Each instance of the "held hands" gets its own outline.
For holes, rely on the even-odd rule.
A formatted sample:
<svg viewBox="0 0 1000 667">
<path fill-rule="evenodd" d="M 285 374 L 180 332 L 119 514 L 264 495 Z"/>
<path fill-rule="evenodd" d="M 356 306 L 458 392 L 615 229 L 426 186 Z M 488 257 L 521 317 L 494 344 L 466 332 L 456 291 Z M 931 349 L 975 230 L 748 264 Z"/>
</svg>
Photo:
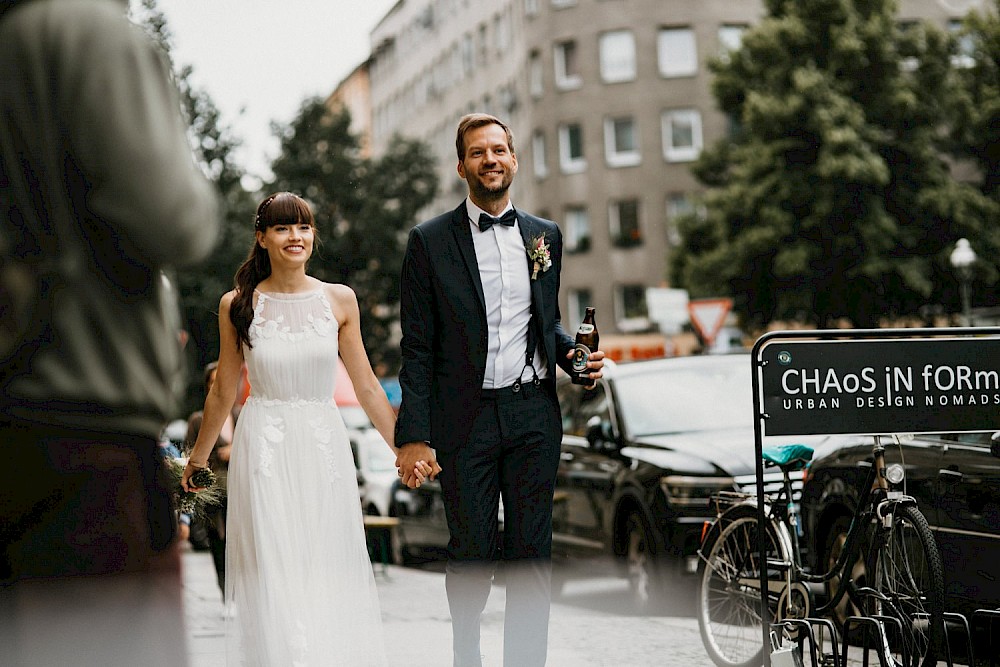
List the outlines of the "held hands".
<svg viewBox="0 0 1000 667">
<path fill-rule="evenodd" d="M 402 482 L 410 488 L 417 488 L 428 478 L 433 480 L 440 473 L 441 468 L 436 461 L 434 452 L 427 443 L 420 442 L 416 443 L 410 443 L 398 450 L 396 464 Z"/>
<path fill-rule="evenodd" d="M 597 382 L 603 375 L 602 370 L 604 363 L 605 353 L 599 350 L 591 351 L 587 364 L 589 371 L 588 375 L 594 382 L 590 385 L 585 389 L 595 389 Z M 572 349 L 567 352 L 566 359 L 572 359 L 576 351 Z"/>
</svg>

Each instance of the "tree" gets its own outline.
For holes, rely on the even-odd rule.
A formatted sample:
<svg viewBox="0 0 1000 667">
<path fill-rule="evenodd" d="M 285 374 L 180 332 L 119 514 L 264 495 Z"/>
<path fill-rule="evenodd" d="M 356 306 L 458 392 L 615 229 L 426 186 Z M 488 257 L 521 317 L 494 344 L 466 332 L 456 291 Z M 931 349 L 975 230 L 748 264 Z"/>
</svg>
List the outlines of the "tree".
<svg viewBox="0 0 1000 667">
<path fill-rule="evenodd" d="M 395 137 L 385 155 L 375 160 L 360 157 L 358 140 L 350 131 L 351 118 L 347 110 L 332 111 L 319 99 L 305 100 L 295 119 L 286 127 L 274 127 L 281 141 L 281 153 L 271 166 L 275 177 L 270 190 L 286 190 L 301 193 L 313 206 L 322 243 L 309 269 L 318 279 L 350 285 L 357 293 L 361 310 L 361 330 L 372 366 L 383 364 L 388 370 L 398 367 L 399 352 L 391 343 L 391 325 L 395 321 L 399 297 L 399 278 L 407 231 L 415 223 L 418 212 L 430 203 L 436 192 L 437 182 L 433 155 L 424 143 Z"/>
<path fill-rule="evenodd" d="M 142 0 L 140 22 L 149 35 L 160 45 L 171 64 L 180 94 L 182 110 L 189 124 L 189 135 L 194 152 L 204 172 L 216 184 L 222 203 L 223 220 L 221 237 L 210 260 L 177 275 L 183 319 L 189 337 L 187 348 L 189 364 L 197 369 L 217 358 L 219 349 L 218 306 L 221 295 L 232 288 L 235 271 L 251 246 L 253 235 L 253 218 L 255 207 L 252 195 L 241 185 L 246 171 L 236 162 L 235 153 L 241 142 L 222 121 L 221 114 L 208 93 L 195 87 L 191 81 L 192 68 L 188 65 L 178 70 L 171 56 L 172 39 L 166 19 L 156 6 L 156 0 Z M 201 372 L 190 373 L 185 409 L 189 411 L 201 406 L 204 396 Z"/>
<path fill-rule="evenodd" d="M 958 157 L 971 160 L 979 171 L 981 191 L 996 202 L 1000 202 L 1000 0 L 994 0 L 992 10 L 970 13 L 966 20 L 963 32 L 959 37 L 959 45 L 966 45 L 966 49 L 959 48 L 958 66 L 955 71 L 956 85 L 954 95 L 949 97 L 953 104 L 953 151 Z"/>
<path fill-rule="evenodd" d="M 948 38 L 923 23 L 897 27 L 893 0 L 766 0 L 767 17 L 745 34 L 741 49 L 713 62 L 713 90 L 720 108 L 732 121 L 732 134 L 704 152 L 694 170 L 706 187 L 704 214 L 679 220 L 683 241 L 672 267 L 673 283 L 689 288 L 693 296 L 730 294 L 745 326 L 757 329 L 778 318 L 831 326 L 841 317 L 863 327 L 875 326 L 882 315 L 915 314 L 928 302 L 958 303 L 947 255 L 958 237 L 976 238 L 993 257 L 1000 246 L 996 232 L 985 225 L 991 205 L 976 189 L 953 180 L 939 142 L 946 115 L 942 100 L 949 77 Z"/>
</svg>

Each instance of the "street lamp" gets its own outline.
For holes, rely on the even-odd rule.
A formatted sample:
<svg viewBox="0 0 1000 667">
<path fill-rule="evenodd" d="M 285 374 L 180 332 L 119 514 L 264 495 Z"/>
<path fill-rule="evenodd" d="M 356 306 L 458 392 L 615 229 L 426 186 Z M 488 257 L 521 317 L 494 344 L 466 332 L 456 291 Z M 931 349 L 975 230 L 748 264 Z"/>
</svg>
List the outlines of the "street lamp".
<svg viewBox="0 0 1000 667">
<path fill-rule="evenodd" d="M 966 238 L 962 238 L 957 241 L 955 248 L 950 255 L 950 262 L 956 273 L 960 282 L 962 306 L 966 326 L 973 326 L 970 301 L 970 285 L 973 273 L 972 268 L 978 257 Z"/>
</svg>

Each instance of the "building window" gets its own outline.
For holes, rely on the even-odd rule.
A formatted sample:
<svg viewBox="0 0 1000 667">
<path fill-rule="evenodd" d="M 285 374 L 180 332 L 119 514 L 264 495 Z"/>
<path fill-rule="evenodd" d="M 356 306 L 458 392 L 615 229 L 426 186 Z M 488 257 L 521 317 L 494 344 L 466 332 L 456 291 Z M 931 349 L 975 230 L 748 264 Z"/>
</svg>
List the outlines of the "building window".
<svg viewBox="0 0 1000 667">
<path fill-rule="evenodd" d="M 737 51 L 741 48 L 743 35 L 748 26 L 741 24 L 729 24 L 720 26 L 718 30 L 719 53 L 722 60 L 728 60 L 728 54 Z"/>
<path fill-rule="evenodd" d="M 524 9 L 525 15 L 530 17 L 539 14 L 539 0 L 524 0 Z"/>
<path fill-rule="evenodd" d="M 966 69 L 975 66 L 975 41 L 973 37 L 964 27 L 963 21 L 959 19 L 952 19 L 948 21 L 948 30 L 957 40 L 957 53 L 951 57 L 952 64 L 955 68 Z"/>
<path fill-rule="evenodd" d="M 636 76 L 636 47 L 633 32 L 626 30 L 620 30 L 605 33 L 600 36 L 599 44 L 600 72 L 602 80 L 607 83 L 612 83 L 635 80 Z"/>
<path fill-rule="evenodd" d="M 575 326 L 584 319 L 586 308 L 593 307 L 593 300 L 591 290 L 586 288 L 570 289 L 568 292 L 568 309 L 569 323 Z"/>
<path fill-rule="evenodd" d="M 583 84 L 579 69 L 579 61 L 577 43 L 573 40 L 556 43 L 554 53 L 554 61 L 556 86 L 563 90 L 577 88 Z"/>
<path fill-rule="evenodd" d="M 544 94 L 543 67 L 541 56 L 538 51 L 532 51 L 529 56 L 528 73 L 529 94 L 535 99 L 539 98 Z"/>
<path fill-rule="evenodd" d="M 577 0 L 551 0 L 551 4 L 554 8 L 558 8 L 569 7 L 577 4 Z"/>
<path fill-rule="evenodd" d="M 470 76 L 475 70 L 475 49 L 474 38 L 472 34 L 467 34 L 463 36 L 461 46 L 461 55 L 463 76 Z"/>
<path fill-rule="evenodd" d="M 510 12 L 506 12 L 501 15 L 495 17 L 494 22 L 495 48 L 498 53 L 503 54 L 510 47 L 512 29 Z"/>
<path fill-rule="evenodd" d="M 626 284 L 617 286 L 615 297 L 615 314 L 618 327 L 622 332 L 642 331 L 649 327 L 648 311 L 646 301 L 646 287 L 640 284 Z"/>
<path fill-rule="evenodd" d="M 613 244 L 618 247 L 632 247 L 642 244 L 642 235 L 639 218 L 639 203 L 637 199 L 613 201 L 609 207 L 609 227 Z"/>
<path fill-rule="evenodd" d="M 683 241 L 681 234 L 677 226 L 677 219 L 695 212 L 695 208 L 692 199 L 687 193 L 675 192 L 667 194 L 666 209 L 666 238 L 667 242 L 670 247 L 679 247 Z"/>
<path fill-rule="evenodd" d="M 545 136 L 541 131 L 535 131 L 532 137 L 532 161 L 535 177 L 540 179 L 545 178 L 548 174 L 546 153 Z"/>
<path fill-rule="evenodd" d="M 589 215 L 585 207 L 571 207 L 566 209 L 565 215 L 566 235 L 566 252 L 574 253 L 587 252 L 591 247 L 591 236 Z"/>
<path fill-rule="evenodd" d="M 641 160 L 635 119 L 631 117 L 607 118 L 604 124 L 605 148 L 606 159 L 609 166 L 616 167 L 634 166 L 640 164 Z"/>
<path fill-rule="evenodd" d="M 560 125 L 559 130 L 560 167 L 563 173 L 580 173 L 586 169 L 582 128 L 578 123 Z"/>
<path fill-rule="evenodd" d="M 658 40 L 658 60 L 659 70 L 662 76 L 670 78 L 675 77 L 692 76 L 698 72 L 698 63 L 694 32 L 689 28 L 664 28 L 659 31 Z"/>
<path fill-rule="evenodd" d="M 663 113 L 662 118 L 663 148 L 665 157 L 668 162 L 675 162 L 694 161 L 698 156 L 702 148 L 702 133 L 700 113 L 696 110 L 671 110 Z"/>
</svg>

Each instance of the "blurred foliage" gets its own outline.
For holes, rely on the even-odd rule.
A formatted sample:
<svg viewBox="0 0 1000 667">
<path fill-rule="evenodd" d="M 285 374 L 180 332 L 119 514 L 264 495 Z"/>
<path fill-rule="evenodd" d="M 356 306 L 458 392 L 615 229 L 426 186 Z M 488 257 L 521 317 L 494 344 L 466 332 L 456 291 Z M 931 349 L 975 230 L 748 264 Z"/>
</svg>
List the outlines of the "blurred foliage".
<svg viewBox="0 0 1000 667">
<path fill-rule="evenodd" d="M 677 221 L 684 241 L 672 260 L 672 283 L 689 289 L 692 297 L 730 295 L 746 329 L 760 328 L 777 318 L 830 327 L 843 317 L 860 327 L 877 326 L 880 316 L 916 315 L 928 304 L 944 304 L 957 311 L 959 286 L 947 259 L 958 237 L 968 237 L 982 259 L 977 277 L 981 284 L 995 283 L 1000 240 L 995 223 L 997 206 L 972 185 L 956 181 L 944 156 L 943 128 L 948 126 L 947 98 L 952 87 L 952 39 L 922 21 L 899 25 L 892 0 L 766 0 L 766 17 L 744 33 L 741 49 L 712 61 L 713 91 L 720 109 L 731 119 L 731 134 L 703 152 L 693 171 L 706 187 L 703 212 Z"/>
<path fill-rule="evenodd" d="M 310 263 L 309 273 L 324 281 L 347 284 L 357 293 L 361 314 L 361 330 L 370 361 L 376 369 L 391 375 L 398 370 L 399 350 L 390 327 L 398 319 L 399 279 L 407 232 L 417 221 L 418 212 L 430 203 L 436 194 L 437 182 L 433 153 L 424 143 L 395 137 L 384 155 L 374 161 L 361 155 L 358 138 L 350 132 L 351 116 L 346 109 L 331 111 L 320 99 L 305 100 L 296 118 L 286 127 L 274 127 L 281 142 L 281 155 L 271 164 L 275 178 L 268 191 L 292 191 L 305 197 L 313 207 L 321 242 Z"/>
<path fill-rule="evenodd" d="M 142 0 L 139 22 L 146 31 L 162 48 L 173 68 L 184 114 L 189 124 L 189 135 L 195 156 L 203 171 L 217 187 L 222 204 L 221 236 L 211 257 L 196 267 L 189 267 L 177 275 L 183 319 L 189 336 L 186 348 L 190 371 L 184 408 L 188 412 L 200 408 L 204 399 L 202 367 L 217 358 L 219 349 L 218 306 L 222 295 L 232 288 L 234 273 L 251 246 L 255 208 L 254 196 L 245 189 L 242 182 L 246 172 L 237 162 L 235 152 L 241 144 L 230 127 L 222 122 L 220 112 L 207 92 L 195 87 L 191 81 L 192 67 L 177 68 L 171 57 L 171 35 L 165 17 L 157 8 L 155 0 Z"/>
<path fill-rule="evenodd" d="M 957 158 L 971 160 L 979 171 L 981 191 L 995 202 L 1000 201 L 1000 0 L 993 0 L 993 6 L 983 12 L 973 12 L 967 17 L 962 30 L 955 35 L 955 92 L 947 98 L 952 106 L 952 149 Z"/>
</svg>

